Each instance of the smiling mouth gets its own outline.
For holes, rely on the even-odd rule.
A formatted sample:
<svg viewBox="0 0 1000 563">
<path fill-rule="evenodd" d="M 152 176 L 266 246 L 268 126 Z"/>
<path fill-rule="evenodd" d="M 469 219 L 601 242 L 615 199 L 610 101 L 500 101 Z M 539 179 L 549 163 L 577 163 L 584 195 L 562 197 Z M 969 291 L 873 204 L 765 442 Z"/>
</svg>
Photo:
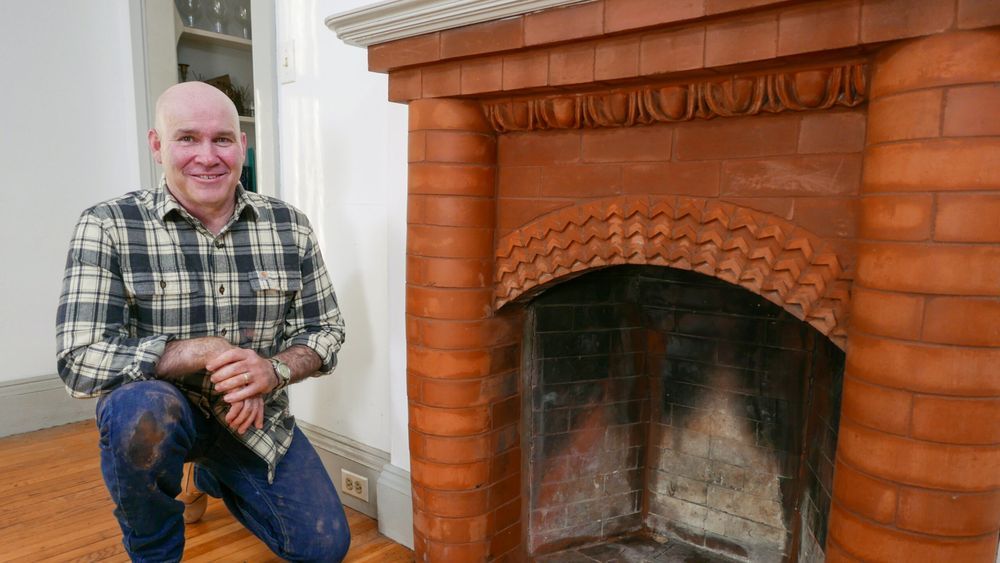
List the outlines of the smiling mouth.
<svg viewBox="0 0 1000 563">
<path fill-rule="evenodd" d="M 224 176 L 224 174 L 202 174 L 198 175 L 194 175 L 195 177 L 200 179 L 209 181 L 217 179 Z"/>
</svg>

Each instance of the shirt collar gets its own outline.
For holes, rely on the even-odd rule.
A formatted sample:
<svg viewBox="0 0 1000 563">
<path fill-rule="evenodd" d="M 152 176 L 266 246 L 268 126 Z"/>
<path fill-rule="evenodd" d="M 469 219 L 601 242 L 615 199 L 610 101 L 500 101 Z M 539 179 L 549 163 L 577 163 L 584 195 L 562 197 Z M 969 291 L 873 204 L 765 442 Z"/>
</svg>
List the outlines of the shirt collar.
<svg viewBox="0 0 1000 563">
<path fill-rule="evenodd" d="M 191 215 L 180 204 L 173 195 L 167 188 L 165 174 L 160 179 L 158 188 L 154 193 L 153 209 L 157 216 L 162 222 L 170 212 L 175 211 L 184 216 Z M 241 183 L 238 183 L 236 189 L 236 205 L 234 211 L 234 217 L 240 217 L 245 209 L 248 209 L 253 219 L 259 218 L 260 212 L 246 192 Z"/>
</svg>

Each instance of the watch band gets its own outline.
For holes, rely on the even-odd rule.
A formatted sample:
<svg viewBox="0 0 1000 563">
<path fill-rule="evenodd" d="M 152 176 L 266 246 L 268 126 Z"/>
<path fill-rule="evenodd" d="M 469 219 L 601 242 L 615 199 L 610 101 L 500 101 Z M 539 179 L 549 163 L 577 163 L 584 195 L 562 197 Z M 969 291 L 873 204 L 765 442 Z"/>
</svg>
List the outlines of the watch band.
<svg viewBox="0 0 1000 563">
<path fill-rule="evenodd" d="M 290 385 L 291 381 L 291 372 L 290 367 L 281 360 L 277 358 L 271 358 L 270 361 L 278 382 L 272 392 L 278 391 Z"/>
</svg>

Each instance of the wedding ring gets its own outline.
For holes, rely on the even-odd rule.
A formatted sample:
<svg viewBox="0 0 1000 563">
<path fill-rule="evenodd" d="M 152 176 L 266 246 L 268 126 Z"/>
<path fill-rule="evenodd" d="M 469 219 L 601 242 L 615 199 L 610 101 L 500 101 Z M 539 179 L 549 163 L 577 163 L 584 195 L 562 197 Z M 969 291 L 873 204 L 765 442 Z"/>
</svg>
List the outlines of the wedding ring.
<svg viewBox="0 0 1000 563">
<path fill-rule="evenodd" d="M 245 386 L 249 384 L 249 374 L 245 372 L 245 373 L 241 374 L 243 375 L 244 383 Z"/>
</svg>

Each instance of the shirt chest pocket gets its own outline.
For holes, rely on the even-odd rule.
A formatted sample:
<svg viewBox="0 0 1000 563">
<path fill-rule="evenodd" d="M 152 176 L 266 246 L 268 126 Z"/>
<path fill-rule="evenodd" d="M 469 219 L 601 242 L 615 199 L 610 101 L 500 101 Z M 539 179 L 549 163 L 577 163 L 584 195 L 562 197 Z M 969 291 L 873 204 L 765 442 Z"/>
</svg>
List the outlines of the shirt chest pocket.
<svg viewBox="0 0 1000 563">
<path fill-rule="evenodd" d="M 124 274 L 124 279 L 133 323 L 138 335 L 167 333 L 184 334 L 191 330 L 192 310 L 196 307 L 201 294 L 200 286 L 192 283 L 188 277 L 178 272 L 129 272 Z"/>
<path fill-rule="evenodd" d="M 302 290 L 301 273 L 294 271 L 256 271 L 245 274 L 242 279 L 241 296 L 247 296 L 239 302 L 239 320 L 244 339 L 257 342 L 265 346 L 274 343 L 283 333 L 285 319 L 297 294 Z"/>
</svg>

